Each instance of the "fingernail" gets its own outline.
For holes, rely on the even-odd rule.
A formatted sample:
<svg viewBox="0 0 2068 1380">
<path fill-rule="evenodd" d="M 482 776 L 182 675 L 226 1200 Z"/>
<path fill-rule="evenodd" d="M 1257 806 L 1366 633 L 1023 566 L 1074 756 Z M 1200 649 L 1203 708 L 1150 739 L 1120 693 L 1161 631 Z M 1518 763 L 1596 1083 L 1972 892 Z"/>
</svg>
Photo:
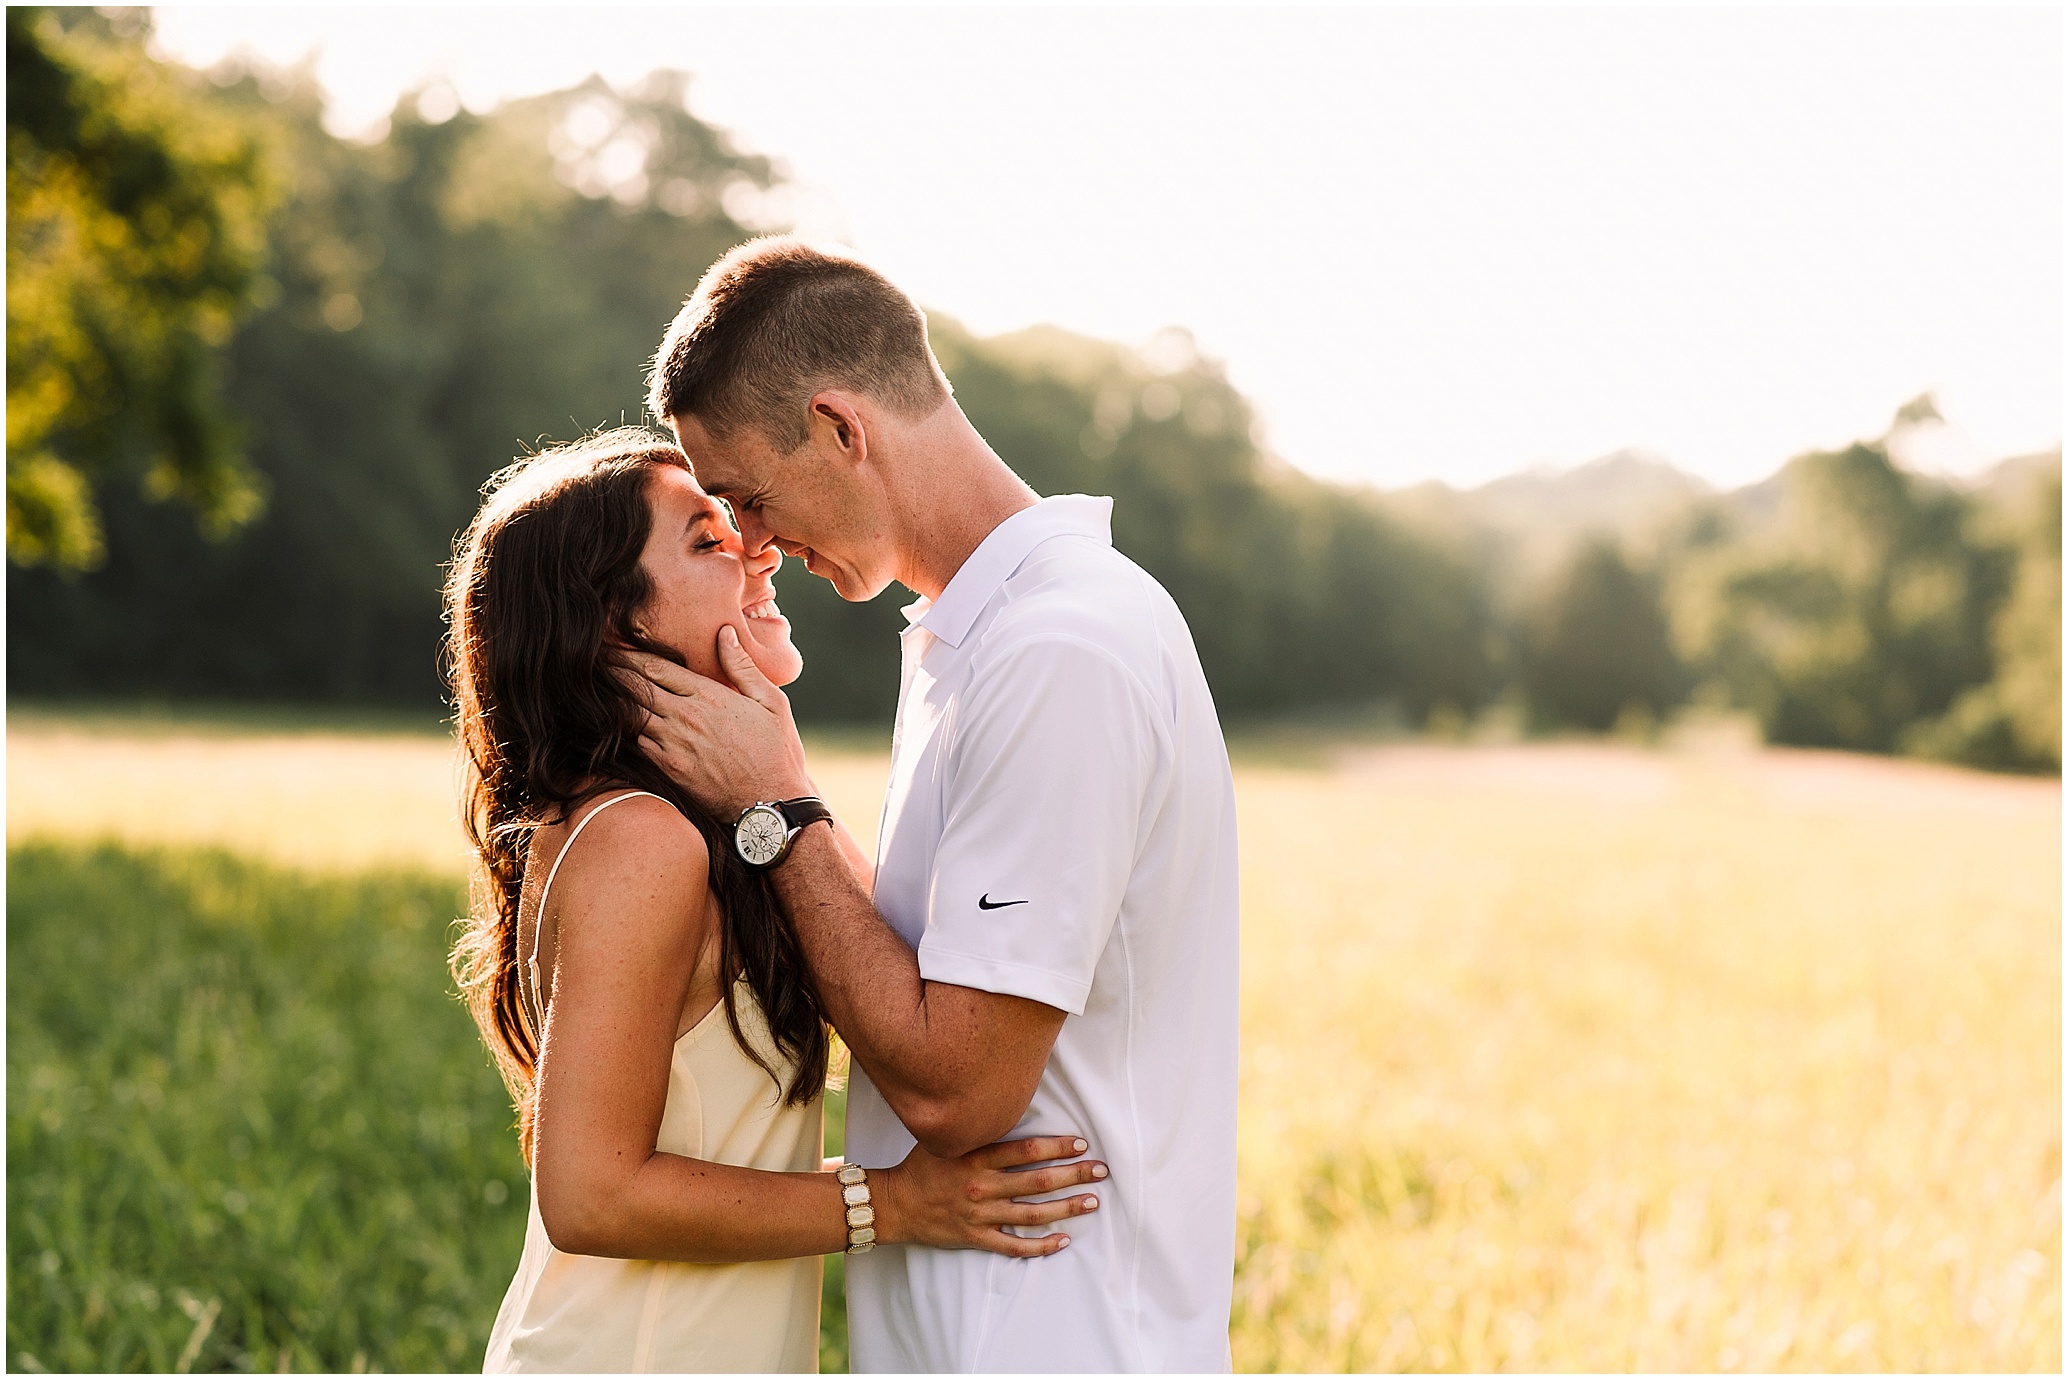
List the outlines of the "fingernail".
<svg viewBox="0 0 2068 1380">
<path fill-rule="evenodd" d="M 730 624 L 721 625 L 720 633 L 721 639 L 729 645 L 737 645 L 738 637 L 734 628 Z"/>
<path fill-rule="evenodd" d="M 1082 1139 L 1077 1139 L 1073 1141 L 1073 1148 L 1074 1152 L 1081 1153 L 1087 1149 L 1087 1142 Z"/>
<path fill-rule="evenodd" d="M 1095 1210 L 1098 1206 L 1098 1199 L 1094 1196 L 1087 1196 L 1084 1200 L 1084 1207 L 1088 1210 Z"/>
<path fill-rule="evenodd" d="M 1107 1176 L 1108 1172 L 1107 1167 L 1103 1165 L 1095 1165 L 1092 1170 L 1092 1176 L 1096 1179 L 1102 1179 Z"/>
<path fill-rule="evenodd" d="M 1070 1238 L 1064 1235 L 1060 1240 L 1056 1248 L 1058 1250 L 1065 1248 L 1070 1244 Z"/>
</svg>

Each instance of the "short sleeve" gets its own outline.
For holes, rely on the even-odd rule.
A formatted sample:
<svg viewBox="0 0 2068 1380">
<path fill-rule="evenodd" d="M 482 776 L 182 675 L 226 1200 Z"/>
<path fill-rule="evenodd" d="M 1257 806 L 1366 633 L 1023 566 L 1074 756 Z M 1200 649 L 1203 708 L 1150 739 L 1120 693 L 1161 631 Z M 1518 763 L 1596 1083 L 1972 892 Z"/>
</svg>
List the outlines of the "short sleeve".
<svg viewBox="0 0 2068 1380">
<path fill-rule="evenodd" d="M 1050 637 L 1017 645 L 984 668 L 957 711 L 944 758 L 943 817 L 918 959 L 923 978 L 1035 1000 L 1082 1015 L 1098 963 L 1121 908 L 1133 866 L 1148 793 L 1167 752 L 1145 690 L 1118 660 L 1092 643 Z"/>
</svg>

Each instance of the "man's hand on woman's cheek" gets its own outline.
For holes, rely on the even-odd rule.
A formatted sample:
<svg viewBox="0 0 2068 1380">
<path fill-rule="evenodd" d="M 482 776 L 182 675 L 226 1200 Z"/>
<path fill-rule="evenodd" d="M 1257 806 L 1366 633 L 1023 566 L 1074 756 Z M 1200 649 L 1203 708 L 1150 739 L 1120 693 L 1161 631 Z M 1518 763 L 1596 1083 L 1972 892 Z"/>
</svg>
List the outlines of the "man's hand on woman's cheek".
<svg viewBox="0 0 2068 1380">
<path fill-rule="evenodd" d="M 757 801 L 793 798 L 813 791 L 786 697 L 755 666 L 728 625 L 719 634 L 719 660 L 735 686 L 724 685 L 664 659 L 641 652 L 627 652 L 634 673 L 627 681 L 647 710 L 640 742 L 650 759 L 700 802 L 729 818 Z"/>
</svg>

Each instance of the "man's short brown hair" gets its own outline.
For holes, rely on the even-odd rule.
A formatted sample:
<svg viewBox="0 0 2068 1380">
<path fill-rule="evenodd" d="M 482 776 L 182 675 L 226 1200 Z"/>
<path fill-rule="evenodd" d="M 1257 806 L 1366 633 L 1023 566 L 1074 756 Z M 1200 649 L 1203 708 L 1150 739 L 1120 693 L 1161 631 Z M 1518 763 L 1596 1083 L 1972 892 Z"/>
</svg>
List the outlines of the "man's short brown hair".
<svg viewBox="0 0 2068 1380">
<path fill-rule="evenodd" d="M 750 427 L 787 452 L 808 436 L 808 399 L 822 388 L 836 387 L 864 393 L 909 418 L 927 415 L 950 395 L 928 343 L 925 317 L 909 298 L 875 270 L 851 258 L 814 248 L 792 237 L 764 237 L 734 248 L 708 270 L 671 325 L 654 358 L 648 381 L 650 410 L 664 423 L 687 416 L 722 438 Z"/>
</svg>

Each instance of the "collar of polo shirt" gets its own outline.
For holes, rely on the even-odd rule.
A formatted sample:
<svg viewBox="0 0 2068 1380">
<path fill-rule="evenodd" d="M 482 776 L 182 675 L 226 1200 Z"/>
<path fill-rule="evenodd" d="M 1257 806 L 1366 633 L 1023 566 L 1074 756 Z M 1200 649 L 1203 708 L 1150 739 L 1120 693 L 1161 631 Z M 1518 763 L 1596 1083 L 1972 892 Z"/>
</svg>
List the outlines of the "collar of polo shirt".
<svg viewBox="0 0 2068 1380">
<path fill-rule="evenodd" d="M 1081 535 L 1111 546 L 1111 497 L 1072 494 L 1045 498 L 1000 522 L 961 566 L 935 601 L 923 598 L 903 608 L 910 629 L 923 626 L 935 639 L 957 647 L 994 594 L 1040 544 L 1056 536 Z"/>
</svg>

